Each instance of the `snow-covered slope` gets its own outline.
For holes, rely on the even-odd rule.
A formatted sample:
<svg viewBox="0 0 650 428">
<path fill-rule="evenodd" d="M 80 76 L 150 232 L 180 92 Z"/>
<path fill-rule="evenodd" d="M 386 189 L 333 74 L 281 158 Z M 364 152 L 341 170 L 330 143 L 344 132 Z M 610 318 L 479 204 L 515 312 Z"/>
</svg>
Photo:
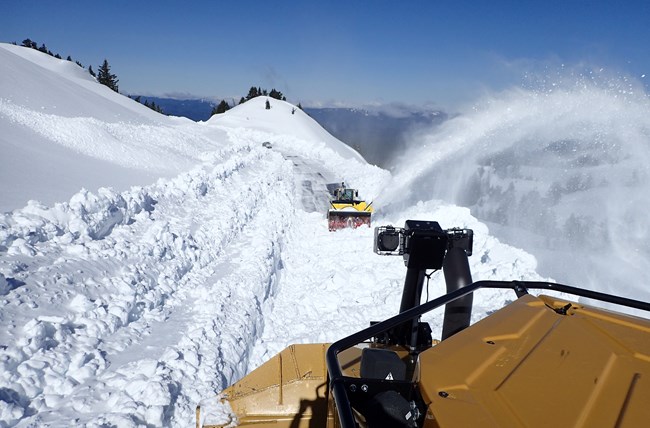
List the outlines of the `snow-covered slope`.
<svg viewBox="0 0 650 428">
<path fill-rule="evenodd" d="M 3 163 L 0 169 L 0 212 L 23 207 L 30 198 L 47 204 L 67 200 L 82 187 L 93 189 L 103 186 L 124 190 L 135 184 L 150 184 L 160 177 L 172 177 L 196 164 L 205 154 L 221 147 L 227 140 L 225 134 L 214 129 L 209 132 L 197 130 L 189 120 L 163 116 L 142 105 L 99 84 L 86 72 L 75 64 L 65 60 L 59 60 L 32 49 L 0 43 L 0 151 L 3 155 Z"/>
<path fill-rule="evenodd" d="M 198 124 L 153 113 L 93 82 L 71 65 L 26 49 L 0 44 L 0 131 L 2 158 L 23 162 L 20 169 L 3 164 L 0 197 L 4 204 L 0 230 L 0 426 L 160 426 L 193 427 L 195 406 L 236 380 L 277 351 L 293 342 L 331 341 L 396 313 L 405 269 L 401 259 L 374 255 L 371 228 L 328 233 L 323 211 L 327 203 L 325 183 L 346 180 L 368 199 L 380 198 L 390 182 L 390 173 L 365 163 L 356 152 L 331 137 L 307 116 L 287 103 L 272 100 L 268 111 L 263 97 L 255 99 L 207 122 Z M 471 265 L 476 279 L 538 279 L 535 259 L 526 252 L 500 243 L 465 209 L 429 200 L 386 211 L 379 205 L 375 224 L 401 224 L 409 218 L 438 220 L 443 227 L 472 227 L 476 235 Z M 475 297 L 477 319 L 512 298 L 508 293 L 486 292 Z M 428 292 L 431 297 L 442 294 L 443 278 L 434 274 Z M 5 83 L 4 75 L 21 76 L 22 82 Z M 429 319 L 437 335 L 441 327 L 436 319 Z M 262 148 L 263 141 L 272 141 L 273 149 Z"/>
<path fill-rule="evenodd" d="M 36 50 L 8 44 L 0 44 L 0 62 L 2 69 L 2 81 L 0 81 L 2 97 L 19 106 L 37 109 L 42 112 L 70 118 L 79 117 L 89 117 L 106 122 L 161 123 L 161 116 L 144 106 L 116 93 L 105 86 L 96 84 L 96 80 L 84 69 L 71 61 L 55 59 Z"/>
<path fill-rule="evenodd" d="M 215 115 L 208 122 L 232 128 L 251 128 L 285 137 L 290 136 L 300 140 L 312 141 L 311 146 L 318 145 L 310 148 L 314 150 L 327 147 L 335 149 L 340 155 L 347 159 L 363 160 L 358 152 L 338 140 L 326 131 L 314 120 L 302 110 L 284 101 L 259 96 L 253 103 L 245 103 L 236 106 L 223 115 Z M 264 112 L 259 112 L 261 102 L 265 110 Z M 251 119 L 255 120 L 255 125 L 251 127 Z M 266 110 L 266 100 L 270 108 Z"/>
</svg>

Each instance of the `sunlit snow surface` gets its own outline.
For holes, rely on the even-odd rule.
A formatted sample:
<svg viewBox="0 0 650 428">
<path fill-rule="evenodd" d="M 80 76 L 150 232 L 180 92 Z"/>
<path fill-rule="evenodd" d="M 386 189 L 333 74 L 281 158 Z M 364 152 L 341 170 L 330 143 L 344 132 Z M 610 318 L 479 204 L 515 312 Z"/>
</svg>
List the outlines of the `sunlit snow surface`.
<svg viewBox="0 0 650 428">
<path fill-rule="evenodd" d="M 539 279 L 535 258 L 525 251 L 500 243 L 467 209 L 438 201 L 457 194 L 441 192 L 445 173 L 433 174 L 434 159 L 451 159 L 456 153 L 430 136 L 431 147 L 397 170 L 395 175 L 365 163 L 356 152 L 330 136 L 309 117 L 289 104 L 271 99 L 271 110 L 264 109 L 265 98 L 254 99 L 204 123 L 164 117 L 93 82 L 74 65 L 16 46 L 0 45 L 0 148 L 4 157 L 20 161 L 20 168 L 3 163 L 1 195 L 4 203 L 0 224 L 0 426 L 179 426 L 193 426 L 196 404 L 212 402 L 218 392 L 291 343 L 333 341 L 397 312 L 405 270 L 401 257 L 379 257 L 372 252 L 373 231 L 369 228 L 328 232 L 324 212 L 328 202 L 325 184 L 345 180 L 376 204 L 375 224 L 403 224 L 406 219 L 437 219 L 443 227 L 471 227 L 475 232 L 474 255 L 469 259 L 475 279 Z M 455 152 L 473 144 L 482 129 L 480 114 L 466 118 L 465 127 L 451 121 L 445 135 L 458 144 Z M 514 298 L 507 292 L 487 292 L 475 296 L 475 320 Z M 440 273 L 434 274 L 426 292 L 431 299 L 444 292 Z M 227 409 L 212 405 L 213 418 L 228 420 Z M 427 319 L 439 336 L 441 320 L 434 314 Z M 501 178 L 488 167 L 488 189 Z M 492 156 L 499 161 L 506 144 Z M 511 180 L 518 185 L 533 180 Z M 495 209 L 486 198 L 485 209 Z M 261 146 L 269 140 L 272 150 Z"/>
</svg>

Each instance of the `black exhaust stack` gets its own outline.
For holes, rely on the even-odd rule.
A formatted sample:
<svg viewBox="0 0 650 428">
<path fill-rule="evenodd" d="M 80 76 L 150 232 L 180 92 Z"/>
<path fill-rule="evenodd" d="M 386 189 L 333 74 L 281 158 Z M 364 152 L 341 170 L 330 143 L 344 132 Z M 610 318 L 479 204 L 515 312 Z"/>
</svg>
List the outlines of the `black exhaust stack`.
<svg viewBox="0 0 650 428">
<path fill-rule="evenodd" d="M 448 294 L 472 283 L 472 279 L 468 259 L 468 255 L 465 249 L 458 247 L 452 247 L 447 252 L 443 265 L 443 270 Z M 473 292 L 463 297 L 446 304 L 441 341 L 461 331 L 470 325 L 473 300 Z"/>
</svg>

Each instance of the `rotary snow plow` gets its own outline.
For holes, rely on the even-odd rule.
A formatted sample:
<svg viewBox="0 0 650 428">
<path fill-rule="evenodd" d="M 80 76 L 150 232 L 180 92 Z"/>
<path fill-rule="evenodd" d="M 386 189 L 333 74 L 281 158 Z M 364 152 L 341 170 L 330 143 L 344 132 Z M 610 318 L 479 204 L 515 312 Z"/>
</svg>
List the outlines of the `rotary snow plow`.
<svg viewBox="0 0 650 428">
<path fill-rule="evenodd" d="M 650 320 L 550 296 L 529 294 L 529 289 L 557 292 L 650 312 L 650 303 L 643 302 L 555 283 L 520 281 L 472 281 L 468 258 L 472 252 L 473 231 L 466 229 L 442 230 L 436 221 L 407 221 L 404 228 L 380 227 L 375 229 L 375 253 L 389 255 L 402 255 L 407 269 L 399 314 L 331 344 L 292 345 L 234 385 L 224 390 L 222 396 L 232 407 L 231 425 L 212 425 L 204 417 L 204 409 L 197 408 L 197 427 L 249 426 L 268 427 L 376 428 L 381 427 L 416 428 L 477 427 L 633 427 L 648 426 L 650 412 Z M 513 301 L 480 321 L 470 324 L 474 293 L 483 289 L 511 289 Z M 447 294 L 420 305 L 426 270 L 442 269 L 447 286 Z M 445 307 L 440 340 L 432 340 L 430 326 L 420 318 L 424 313 Z"/>
<path fill-rule="evenodd" d="M 333 231 L 345 228 L 356 228 L 365 225 L 371 226 L 371 216 L 373 211 L 372 202 L 369 204 L 365 201 L 359 198 L 358 190 L 346 187 L 344 182 L 340 186 L 329 184 L 327 186 L 331 194 L 330 206 L 327 214 L 329 231 Z"/>
</svg>

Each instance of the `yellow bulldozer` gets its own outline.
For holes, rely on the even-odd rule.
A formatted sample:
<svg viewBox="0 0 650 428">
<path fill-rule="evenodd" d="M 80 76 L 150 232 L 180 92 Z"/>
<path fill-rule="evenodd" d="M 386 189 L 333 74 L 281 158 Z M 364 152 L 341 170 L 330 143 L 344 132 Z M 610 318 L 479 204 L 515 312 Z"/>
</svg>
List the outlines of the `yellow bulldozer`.
<svg viewBox="0 0 650 428">
<path fill-rule="evenodd" d="M 648 303 L 556 283 L 521 281 L 472 281 L 468 260 L 472 252 L 473 231 L 469 229 L 442 229 L 436 221 L 408 221 L 403 228 L 384 226 L 375 229 L 374 252 L 384 255 L 401 255 L 407 268 L 399 314 L 331 344 L 293 344 L 220 394 L 232 407 L 232 419 L 228 425 L 210 425 L 203 409 L 197 407 L 197 427 L 222 427 L 226 426 L 292 428 L 367 428 L 528 427 L 650 427 L 650 320 L 577 302 L 579 297 L 641 311 L 650 311 Z M 470 323 L 474 292 L 481 289 L 511 289 L 513 301 L 474 324 Z M 443 270 L 448 293 L 420 305 L 426 270 Z M 445 307 L 440 340 L 433 340 L 429 324 L 420 320 L 423 314 Z M 572 299 L 530 294 L 528 290 L 547 290 L 577 297 Z"/>
<path fill-rule="evenodd" d="M 366 201 L 359 198 L 358 190 L 347 187 L 343 181 L 340 185 L 328 184 L 327 187 L 331 194 L 330 205 L 327 215 L 329 231 L 334 231 L 345 228 L 356 228 L 364 225 L 371 226 L 371 216 L 373 211 L 372 202 L 368 204 Z"/>
</svg>

